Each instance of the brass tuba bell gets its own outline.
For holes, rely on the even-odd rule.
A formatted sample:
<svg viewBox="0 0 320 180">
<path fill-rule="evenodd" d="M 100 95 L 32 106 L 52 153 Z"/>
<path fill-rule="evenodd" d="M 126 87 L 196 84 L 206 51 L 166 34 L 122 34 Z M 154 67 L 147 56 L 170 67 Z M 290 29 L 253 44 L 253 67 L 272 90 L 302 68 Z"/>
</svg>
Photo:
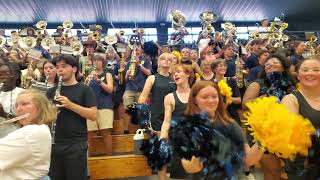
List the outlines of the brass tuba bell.
<svg viewBox="0 0 320 180">
<path fill-rule="evenodd" d="M 47 22 L 45 21 L 38 21 L 36 24 L 37 29 L 41 30 L 45 30 L 47 26 Z"/>
<path fill-rule="evenodd" d="M 20 42 L 22 41 L 20 36 L 12 36 L 11 38 L 7 40 L 7 44 L 12 47 L 17 46 L 22 43 Z"/>
<path fill-rule="evenodd" d="M 81 42 L 82 41 L 73 41 L 71 45 L 71 46 L 73 50 L 73 55 L 81 55 L 81 54 L 83 51 L 83 46 Z"/>
<path fill-rule="evenodd" d="M 178 28 L 179 27 L 184 27 L 184 26 L 186 23 L 186 19 L 185 15 L 180 11 L 178 10 L 174 10 L 169 14 L 169 18 L 172 22 L 173 27 L 176 31 Z"/>
<path fill-rule="evenodd" d="M 64 24 L 62 24 L 64 29 L 71 29 L 73 26 L 73 22 L 71 20 L 67 20 L 62 23 Z"/>
<path fill-rule="evenodd" d="M 218 16 L 214 13 L 210 11 L 205 11 L 207 12 L 202 12 L 199 16 L 200 20 L 203 22 L 213 23 L 214 22 L 217 20 Z"/>
<path fill-rule="evenodd" d="M 48 50 L 51 48 L 49 47 L 56 44 L 54 38 L 50 37 L 48 37 L 44 38 L 41 42 L 41 46 L 45 49 Z"/>
<path fill-rule="evenodd" d="M 112 45 L 116 43 L 117 43 L 118 40 L 116 36 L 111 35 L 107 35 L 104 37 L 104 41 L 109 45 Z"/>
<path fill-rule="evenodd" d="M 24 49 L 27 49 L 25 50 L 32 48 L 36 45 L 36 39 L 34 37 L 28 36 L 23 38 L 22 38 L 20 46 Z"/>
</svg>

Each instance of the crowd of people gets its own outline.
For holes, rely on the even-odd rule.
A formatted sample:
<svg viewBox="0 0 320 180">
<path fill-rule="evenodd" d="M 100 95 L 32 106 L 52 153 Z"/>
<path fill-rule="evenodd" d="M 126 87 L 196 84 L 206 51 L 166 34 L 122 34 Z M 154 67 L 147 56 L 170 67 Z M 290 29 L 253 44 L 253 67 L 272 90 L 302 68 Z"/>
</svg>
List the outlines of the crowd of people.
<svg viewBox="0 0 320 180">
<path fill-rule="evenodd" d="M 275 155 L 261 150 L 258 143 L 253 143 L 249 134 L 242 131 L 245 127 L 241 122 L 247 103 L 261 97 L 274 96 L 292 112 L 309 119 L 316 129 L 320 128 L 320 56 L 317 51 L 312 51 L 313 55 L 309 57 L 303 56 L 307 49 L 305 42 L 292 39 L 282 47 L 271 47 L 267 38 L 261 37 L 242 43 L 224 43 L 222 39 L 213 37 L 204 49 L 191 49 L 183 45 L 166 46 L 151 42 L 127 45 L 119 35 L 117 44 L 106 45 L 92 37 L 83 43 L 84 49 L 81 55 L 51 53 L 43 47 L 41 42 L 44 37 L 38 37 L 36 45 L 27 50 L 17 46 L 7 47 L 0 57 L 0 117 L 9 118 L 28 114 L 17 122 L 20 128 L 0 139 L 0 179 L 32 179 L 47 178 L 47 174 L 52 180 L 76 179 L 83 180 L 88 178 L 87 160 L 94 150 L 93 139 L 98 133 L 102 136 L 106 155 L 112 155 L 112 133 L 114 114 L 119 114 L 119 118 L 124 120 L 124 134 L 135 133 L 130 131 L 131 115 L 126 111 L 130 105 L 136 102 L 150 105 L 150 126 L 161 139 L 167 139 L 172 119 L 181 119 L 185 116 L 204 112 L 208 113 L 213 125 L 224 125 L 244 140 L 245 155 L 244 164 L 244 172 L 249 179 L 251 166 L 260 162 L 265 180 L 277 180 L 286 177 L 290 179 L 316 179 L 320 177 L 320 165 L 304 157 L 298 157 L 293 161 L 284 161 Z M 203 167 L 200 159 L 193 156 L 192 160 L 178 159 L 173 150 L 171 167 L 166 166 L 158 172 L 160 180 L 166 179 L 169 172 L 171 178 L 184 179 L 188 178 L 199 179 L 199 173 Z M 223 80 L 230 88 L 233 93 L 229 104 L 225 103 L 227 98 L 221 94 L 217 84 Z M 58 38 L 55 43 L 68 46 L 63 40 Z M 38 91 L 39 86 L 45 87 L 45 93 Z M 59 32 L 63 37 L 63 31 L 59 28 Z M 100 30 L 97 35 L 102 35 Z"/>
</svg>

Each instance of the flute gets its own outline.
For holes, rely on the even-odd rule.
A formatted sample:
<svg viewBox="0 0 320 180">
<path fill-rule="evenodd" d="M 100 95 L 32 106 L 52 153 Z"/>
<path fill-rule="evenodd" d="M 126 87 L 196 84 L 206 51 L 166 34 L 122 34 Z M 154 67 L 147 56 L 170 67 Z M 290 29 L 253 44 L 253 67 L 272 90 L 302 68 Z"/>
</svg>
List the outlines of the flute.
<svg viewBox="0 0 320 180">
<path fill-rule="evenodd" d="M 28 117 L 30 114 L 28 113 L 25 114 L 20 116 L 7 120 L 0 123 L 0 126 L 4 124 L 7 124 L 15 122 L 23 119 Z"/>
</svg>

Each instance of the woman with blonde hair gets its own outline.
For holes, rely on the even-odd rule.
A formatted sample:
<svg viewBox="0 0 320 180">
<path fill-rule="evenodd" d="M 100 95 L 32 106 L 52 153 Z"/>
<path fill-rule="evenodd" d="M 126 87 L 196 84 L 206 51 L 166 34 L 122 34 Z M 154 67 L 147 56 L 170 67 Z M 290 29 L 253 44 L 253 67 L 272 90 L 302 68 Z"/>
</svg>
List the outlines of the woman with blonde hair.
<svg viewBox="0 0 320 180">
<path fill-rule="evenodd" d="M 175 89 L 175 85 L 170 76 L 169 71 L 171 66 L 172 60 L 172 55 L 169 53 L 164 53 L 159 56 L 158 61 L 158 73 L 154 75 L 149 76 L 147 79 L 142 92 L 138 100 L 138 104 L 139 103 L 145 104 L 146 103 L 150 93 L 151 93 L 151 102 L 150 106 L 151 114 L 151 127 L 156 131 L 160 131 L 161 129 L 162 124 L 164 116 L 164 99 L 166 95 L 174 91 Z"/>
<path fill-rule="evenodd" d="M 10 133 L 0 140 L 0 179 L 4 180 L 15 179 L 38 179 L 44 176 L 46 176 L 49 170 L 52 139 L 49 126 L 56 120 L 57 114 L 56 108 L 52 105 L 44 94 L 34 90 L 25 90 L 18 95 L 16 101 L 16 115 L 18 116 L 27 115 L 27 117 L 21 119 L 17 122 L 22 127 Z"/>
</svg>

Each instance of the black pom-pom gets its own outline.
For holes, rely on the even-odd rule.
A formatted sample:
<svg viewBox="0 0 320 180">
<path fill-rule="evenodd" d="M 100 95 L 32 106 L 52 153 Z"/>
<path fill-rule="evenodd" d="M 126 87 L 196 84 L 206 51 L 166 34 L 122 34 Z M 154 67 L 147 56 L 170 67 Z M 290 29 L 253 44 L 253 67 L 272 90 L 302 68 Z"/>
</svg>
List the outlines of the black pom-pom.
<svg viewBox="0 0 320 180">
<path fill-rule="evenodd" d="M 171 148 L 169 144 L 163 139 L 159 139 L 155 134 L 153 137 L 147 140 L 144 140 L 140 149 L 147 158 L 148 160 L 148 164 L 152 169 L 156 171 L 161 170 L 163 166 L 164 166 L 170 162 L 171 154 Z"/>
<path fill-rule="evenodd" d="M 199 157 L 203 164 L 202 174 L 207 178 L 232 177 L 237 171 L 241 169 L 243 163 L 244 147 L 244 143 L 242 138 L 237 136 L 233 131 L 235 130 L 227 127 L 232 127 L 231 125 L 219 126 L 215 126 L 210 120 L 206 113 L 202 113 L 187 117 L 183 120 L 172 120 L 171 127 L 169 131 L 169 141 L 173 149 L 177 154 L 179 158 L 190 160 L 192 156 Z"/>
<path fill-rule="evenodd" d="M 134 103 L 132 104 L 127 106 L 127 108 L 126 112 L 131 115 L 131 122 L 136 125 L 139 125 L 140 127 L 145 129 L 148 128 L 149 124 L 150 116 L 150 106 L 145 104 L 142 104 Z"/>
</svg>

